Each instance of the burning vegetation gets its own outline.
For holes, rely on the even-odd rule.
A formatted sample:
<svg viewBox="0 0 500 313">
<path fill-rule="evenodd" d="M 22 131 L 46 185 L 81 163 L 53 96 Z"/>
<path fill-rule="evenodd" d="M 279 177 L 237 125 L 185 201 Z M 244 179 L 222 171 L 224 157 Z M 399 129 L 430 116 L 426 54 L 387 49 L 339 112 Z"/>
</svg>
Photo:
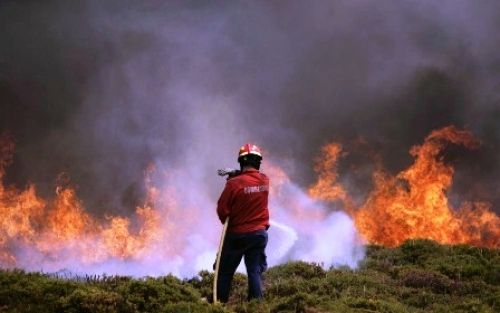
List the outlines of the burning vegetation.
<svg viewBox="0 0 500 313">
<path fill-rule="evenodd" d="M 467 149 L 478 149 L 480 142 L 470 132 L 450 126 L 431 132 L 425 139 L 423 144 L 411 147 L 410 154 L 416 159 L 409 167 L 396 175 L 392 175 L 383 170 L 380 165 L 373 175 L 374 188 L 360 207 L 354 208 L 352 200 L 337 179 L 336 165 L 342 150 L 341 145 L 334 143 L 323 147 L 323 154 L 316 167 L 319 175 L 318 180 L 309 190 L 310 196 L 327 201 L 341 201 L 354 218 L 358 230 L 367 242 L 389 246 L 396 246 L 408 239 L 421 238 L 431 239 L 444 244 L 458 244 L 465 243 L 474 245 L 498 248 L 500 244 L 500 218 L 492 211 L 489 203 L 479 201 L 463 203 L 459 208 L 452 208 L 447 193 L 453 182 L 454 167 L 445 163 L 441 154 L 446 146 L 450 144 L 462 146 Z"/>
<path fill-rule="evenodd" d="M 12 267 L 19 266 L 18 260 L 13 251 L 21 247 L 41 256 L 46 260 L 58 267 L 58 261 L 70 258 L 80 259 L 83 264 L 100 262 L 110 258 L 121 259 L 133 259 L 143 257 L 146 250 L 159 240 L 164 235 L 165 229 L 160 226 L 160 211 L 152 208 L 156 204 L 155 189 L 151 187 L 144 205 L 136 209 L 136 219 L 139 225 L 138 230 L 132 232 L 131 219 L 124 217 L 109 217 L 104 221 L 99 221 L 86 211 L 74 188 L 61 185 L 56 188 L 54 198 L 49 200 L 43 199 L 38 196 L 34 185 L 29 185 L 25 190 L 20 190 L 12 186 L 6 186 L 2 183 L 0 187 L 0 266 L 5 267 Z M 4 177 L 6 167 L 11 163 L 14 150 L 13 139 L 4 134 L 0 139 L 0 179 Z M 30 265 L 30 258 L 25 257 L 22 263 Z M 38 258 L 33 258 L 31 262 L 35 265 Z M 60 263 L 61 269 L 65 266 Z"/>
<path fill-rule="evenodd" d="M 75 189 L 62 183 L 56 189 L 53 199 L 45 199 L 39 196 L 35 186 L 31 184 L 23 190 L 3 183 L 6 169 L 13 161 L 14 145 L 12 138 L 5 134 L 0 137 L 0 268 L 25 267 L 33 268 L 40 259 L 52 265 L 47 269 L 54 270 L 67 266 L 62 260 L 76 259 L 83 264 L 91 264 L 113 260 L 143 260 L 160 254 L 164 257 L 175 256 L 179 242 L 168 239 L 183 231 L 173 222 L 183 214 L 189 214 L 189 209 L 179 210 L 175 190 L 161 190 L 153 185 L 149 179 L 150 170 L 146 175 L 147 197 L 143 204 L 136 208 L 134 217 L 109 216 L 103 219 L 98 219 L 87 212 Z M 353 217 L 356 227 L 366 242 L 393 247 L 399 245 L 408 239 L 425 238 L 446 244 L 467 244 L 496 248 L 500 247 L 500 219 L 486 202 L 466 202 L 456 209 L 451 205 L 447 193 L 453 182 L 454 168 L 443 160 L 442 153 L 447 144 L 457 145 L 467 149 L 478 149 L 480 142 L 469 132 L 452 126 L 432 131 L 425 139 L 423 144 L 412 147 L 410 153 L 415 159 L 411 166 L 393 176 L 379 167 L 373 174 L 374 187 L 361 205 L 355 205 L 348 192 L 338 180 L 337 165 L 342 152 L 342 145 L 334 143 L 323 146 L 322 155 L 315 167 L 319 179 L 309 190 L 309 195 L 313 198 L 327 202 L 340 201 L 347 213 Z M 281 184 L 289 179 L 282 169 L 271 167 L 269 173 L 274 184 L 270 191 L 279 197 Z M 181 218 L 194 226 L 200 217 Z M 292 207 L 296 212 L 300 215 L 300 207 Z"/>
</svg>

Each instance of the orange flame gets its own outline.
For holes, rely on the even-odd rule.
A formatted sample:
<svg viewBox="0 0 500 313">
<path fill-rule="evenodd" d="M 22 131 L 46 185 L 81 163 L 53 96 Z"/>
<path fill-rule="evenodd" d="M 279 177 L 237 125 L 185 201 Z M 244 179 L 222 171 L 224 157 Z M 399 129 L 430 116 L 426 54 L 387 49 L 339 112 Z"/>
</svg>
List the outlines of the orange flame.
<svg viewBox="0 0 500 313">
<path fill-rule="evenodd" d="M 356 226 L 362 235 L 368 242 L 390 246 L 396 246 L 408 239 L 417 238 L 428 238 L 447 244 L 467 243 L 481 246 L 500 247 L 500 217 L 492 212 L 488 203 L 478 202 L 465 203 L 457 210 L 451 207 L 445 192 L 451 187 L 454 170 L 453 167 L 444 163 L 440 155 L 445 146 L 450 143 L 470 149 L 478 149 L 479 141 L 469 132 L 450 126 L 431 132 L 422 145 L 411 147 L 410 154 L 415 157 L 414 163 L 407 169 L 394 176 L 380 170 L 375 171 L 373 175 L 374 188 L 363 205 L 353 210 L 347 194 L 337 180 L 336 163 L 342 147 L 336 144 L 327 145 L 323 150 L 324 156 L 316 167 L 320 172 L 318 181 L 310 190 L 311 196 L 327 201 L 342 200 L 355 220 Z"/>
<path fill-rule="evenodd" d="M 98 220 L 87 213 L 73 188 L 65 187 L 57 187 L 54 200 L 46 201 L 37 196 L 35 187 L 31 185 L 24 190 L 4 186 L 1 181 L 5 173 L 5 167 L 11 163 L 14 146 L 11 139 L 3 134 L 0 138 L 0 267 L 12 267 L 19 263 L 14 252 L 19 245 L 30 247 L 43 255 L 45 260 L 51 260 L 56 263 L 60 259 L 67 259 L 72 257 L 86 264 L 104 261 L 111 258 L 122 259 L 132 259 L 141 257 L 158 242 L 166 234 L 163 229 L 169 223 L 163 223 L 159 211 L 152 207 L 160 202 L 156 189 L 148 185 L 148 198 L 144 206 L 137 208 L 135 218 L 139 226 L 137 231 L 132 231 L 131 220 L 125 217 L 110 217 L 103 221 Z M 173 209 L 167 199 L 162 210 L 167 211 Z"/>
<path fill-rule="evenodd" d="M 322 159 L 317 160 L 314 170 L 319 174 L 317 182 L 309 189 L 310 196 L 314 198 L 326 201 L 341 201 L 343 204 L 345 209 L 348 213 L 352 213 L 354 209 L 353 202 L 343 187 L 338 181 L 337 166 L 338 160 L 341 155 L 342 150 L 342 146 L 337 143 L 326 144 L 322 149 Z"/>
<path fill-rule="evenodd" d="M 160 190 L 153 185 L 151 177 L 156 168 L 148 168 L 145 175 L 147 194 L 145 202 L 136 208 L 134 217 L 111 216 L 101 219 L 89 215 L 73 187 L 61 185 L 57 188 L 53 199 L 42 199 L 32 184 L 21 190 L 3 183 L 6 167 L 11 164 L 14 151 L 14 141 L 7 135 L 0 135 L 0 267 L 35 266 L 40 259 L 53 265 L 51 269 L 61 269 L 65 264 L 61 260 L 73 259 L 84 264 L 93 264 L 113 259 L 122 260 L 144 260 L 150 258 L 174 259 L 180 249 L 186 245 L 186 231 L 196 227 L 204 218 L 202 214 L 193 215 L 189 212 L 201 212 L 198 208 L 186 207 L 187 203 L 178 204 L 176 188 L 170 187 Z M 409 168 L 394 176 L 378 168 L 373 174 L 374 187 L 363 204 L 356 207 L 349 194 L 339 181 L 337 166 L 339 159 L 345 155 L 340 144 L 332 143 L 322 148 L 322 158 L 317 160 L 315 170 L 318 174 L 318 180 L 309 190 L 310 197 L 325 201 L 336 201 L 342 203 L 347 212 L 354 218 L 356 226 L 361 234 L 368 242 L 392 246 L 401 244 L 404 240 L 414 238 L 430 238 L 445 244 L 467 243 L 480 246 L 500 247 L 500 219 L 486 202 L 465 202 L 457 210 L 450 205 L 446 192 L 451 187 L 454 169 L 443 161 L 440 155 L 447 144 L 459 145 L 469 149 L 477 149 L 480 143 L 471 133 L 449 126 L 432 132 L 421 145 L 412 147 L 410 153 L 416 159 Z M 295 191 L 287 187 L 290 179 L 282 169 L 266 162 L 266 172 L 271 178 L 271 192 L 274 197 L 285 200 Z M 316 210 L 313 205 L 290 200 L 282 207 L 299 220 L 322 220 L 326 214 L 323 210 Z M 24 247 L 39 258 L 20 258 L 18 248 Z M 183 220 L 183 228 L 174 223 Z M 305 210 L 304 205 L 311 208 Z"/>
</svg>

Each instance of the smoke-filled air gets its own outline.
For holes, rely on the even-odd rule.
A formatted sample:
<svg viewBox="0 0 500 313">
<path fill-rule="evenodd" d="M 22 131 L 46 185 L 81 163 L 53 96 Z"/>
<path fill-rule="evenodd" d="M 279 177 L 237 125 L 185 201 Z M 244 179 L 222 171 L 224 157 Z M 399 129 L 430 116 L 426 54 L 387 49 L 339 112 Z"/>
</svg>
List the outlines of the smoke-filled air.
<svg viewBox="0 0 500 313">
<path fill-rule="evenodd" d="M 270 177 L 269 207 L 271 219 L 267 252 L 270 266 L 296 259 L 321 264 L 324 268 L 343 266 L 354 268 L 363 260 L 367 243 L 395 247 L 409 239 L 426 238 L 445 244 L 467 244 L 500 249 L 500 36 L 500 2 L 496 1 L 362 1 L 296 1 L 285 2 L 251 1 L 0 1 L 0 267 L 82 274 L 121 274 L 137 276 L 171 274 L 188 278 L 203 270 L 212 270 L 222 229 L 216 213 L 217 201 L 226 181 L 217 175 L 217 168 L 235 167 L 239 147 L 249 141 L 263 148 L 262 171 Z"/>
</svg>

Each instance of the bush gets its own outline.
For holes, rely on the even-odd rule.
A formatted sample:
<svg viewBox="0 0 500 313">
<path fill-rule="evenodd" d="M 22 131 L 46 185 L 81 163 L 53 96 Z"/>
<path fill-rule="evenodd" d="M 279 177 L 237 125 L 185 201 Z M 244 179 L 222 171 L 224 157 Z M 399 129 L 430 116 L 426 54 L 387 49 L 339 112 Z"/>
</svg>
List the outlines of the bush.
<svg viewBox="0 0 500 313">
<path fill-rule="evenodd" d="M 247 302 L 247 276 L 238 273 L 234 276 L 230 301 L 225 305 L 207 303 L 212 297 L 213 272 L 201 271 L 197 277 L 183 281 L 173 276 L 135 279 L 130 277 L 110 276 L 70 277 L 65 279 L 39 273 L 28 273 L 18 270 L 0 270 L 0 312 L 146 312 L 238 313 L 263 312 L 301 312 L 314 313 L 337 312 L 347 313 L 352 312 L 498 312 L 500 307 L 500 250 L 479 248 L 462 245 L 458 246 L 444 246 L 428 240 L 414 240 L 405 242 L 401 247 L 391 249 L 378 246 L 367 246 L 367 256 L 358 270 L 343 268 L 325 270 L 316 263 L 292 262 L 271 268 L 264 275 L 265 300 Z"/>
<path fill-rule="evenodd" d="M 165 304 L 169 304 L 181 302 L 195 302 L 199 301 L 201 297 L 199 293 L 189 285 L 183 283 L 178 279 L 172 276 L 165 276 L 167 277 L 153 278 L 147 278 L 144 280 L 133 280 L 122 284 L 115 290 L 122 295 L 126 302 L 132 305 L 136 311 L 143 312 L 152 312 L 159 311 Z"/>
<path fill-rule="evenodd" d="M 400 275 L 400 282 L 403 286 L 423 289 L 430 290 L 436 293 L 446 293 L 450 292 L 450 288 L 453 286 L 453 282 L 447 277 L 441 274 L 436 272 L 417 269 L 411 269 L 403 271 Z"/>
<path fill-rule="evenodd" d="M 62 311 L 70 313 L 77 313 L 79 312 L 84 313 L 94 313 L 123 312 L 134 312 L 133 307 L 125 302 L 123 298 L 118 293 L 104 291 L 98 288 L 92 287 L 88 288 L 81 288 L 77 289 L 67 297 L 63 297 L 59 300 Z"/>
<path fill-rule="evenodd" d="M 446 248 L 446 246 L 442 246 L 435 242 L 431 240 L 423 239 L 417 239 L 415 240 L 408 240 L 401 245 L 398 250 L 401 252 L 402 261 L 407 264 L 421 265 L 429 258 L 438 256 L 442 255 Z"/>
<path fill-rule="evenodd" d="M 319 277 L 324 277 L 326 273 L 321 266 L 315 263 L 308 263 L 300 261 L 296 262 L 290 262 L 286 264 L 276 266 L 268 270 L 264 275 L 266 279 L 291 278 L 298 278 L 309 279 Z"/>
</svg>

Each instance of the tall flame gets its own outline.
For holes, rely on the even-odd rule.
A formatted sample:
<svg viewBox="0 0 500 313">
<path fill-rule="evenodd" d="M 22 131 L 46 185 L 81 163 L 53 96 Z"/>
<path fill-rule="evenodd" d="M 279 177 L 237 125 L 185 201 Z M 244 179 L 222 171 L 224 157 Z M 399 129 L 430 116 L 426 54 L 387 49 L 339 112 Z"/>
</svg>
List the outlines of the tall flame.
<svg viewBox="0 0 500 313">
<path fill-rule="evenodd" d="M 486 202 L 466 202 L 456 209 L 448 202 L 447 193 L 452 184 L 454 169 L 443 161 L 441 153 L 449 143 L 476 150 L 480 142 L 469 132 L 450 126 L 432 132 L 421 145 L 411 147 L 410 154 L 416 158 L 412 166 L 392 176 L 379 167 L 373 174 L 374 187 L 362 205 L 357 207 L 336 173 L 340 157 L 347 156 L 339 143 L 325 145 L 315 167 L 319 180 L 310 187 L 308 195 L 292 182 L 283 169 L 268 162 L 265 169 L 272 181 L 270 203 L 276 236 L 281 240 L 274 248 L 275 262 L 288 257 L 325 262 L 342 262 L 353 265 L 363 254 L 354 248 L 357 238 L 352 223 L 346 214 L 328 211 L 321 201 L 339 203 L 354 220 L 357 228 L 367 242 L 395 246 L 410 238 L 429 238 L 444 243 L 467 243 L 481 246 L 500 247 L 500 219 Z M 192 270 L 200 264 L 211 264 L 217 239 L 216 229 L 204 219 L 211 215 L 216 223 L 214 211 L 205 208 L 211 201 L 199 196 L 180 197 L 175 180 L 168 177 L 186 177 L 185 173 L 165 173 L 164 186 L 157 188 L 151 178 L 156 171 L 153 165 L 145 171 L 147 195 L 143 204 L 137 207 L 133 216 L 108 216 L 98 218 L 90 214 L 70 184 L 59 184 L 52 198 L 46 199 L 39 196 L 33 184 L 21 189 L 3 184 L 6 169 L 13 161 L 14 145 L 11 136 L 0 135 L 0 268 L 19 267 L 52 271 L 67 268 L 73 269 L 83 266 L 86 270 L 96 264 L 127 267 L 128 262 L 147 263 L 152 272 L 141 271 L 139 275 L 171 272 L 182 275 L 179 271 Z M 339 246 L 339 240 L 331 241 L 339 236 L 345 239 Z M 196 232 L 201 224 L 210 225 Z M 351 253 L 337 253 L 351 249 Z"/>
<path fill-rule="evenodd" d="M 320 172 L 318 181 L 310 190 L 311 196 L 328 201 L 342 201 L 354 217 L 357 228 L 368 242 L 390 246 L 397 246 L 407 239 L 418 238 L 426 238 L 449 244 L 467 243 L 481 246 L 500 247 L 500 217 L 490 210 L 491 206 L 484 202 L 467 202 L 457 209 L 451 207 L 446 192 L 451 188 L 454 171 L 453 167 L 445 163 L 440 155 L 446 145 L 451 144 L 462 146 L 468 149 L 477 149 L 480 142 L 468 131 L 460 130 L 452 125 L 432 132 L 425 139 L 423 144 L 414 146 L 410 150 L 410 154 L 416 158 L 410 167 L 394 176 L 382 170 L 376 170 L 373 174 L 374 187 L 363 205 L 352 210 L 352 203 L 337 179 L 336 163 L 342 148 L 337 144 L 331 144 L 323 147 L 323 156 L 316 167 Z"/>
<path fill-rule="evenodd" d="M 339 143 L 332 143 L 325 145 L 322 149 L 322 159 L 318 159 L 314 168 L 318 175 L 318 181 L 308 190 L 311 197 L 327 201 L 340 201 L 343 203 L 344 207 L 348 213 L 353 213 L 354 205 L 350 197 L 342 185 L 338 181 L 337 166 L 338 160 L 341 155 L 342 147 Z"/>
</svg>

